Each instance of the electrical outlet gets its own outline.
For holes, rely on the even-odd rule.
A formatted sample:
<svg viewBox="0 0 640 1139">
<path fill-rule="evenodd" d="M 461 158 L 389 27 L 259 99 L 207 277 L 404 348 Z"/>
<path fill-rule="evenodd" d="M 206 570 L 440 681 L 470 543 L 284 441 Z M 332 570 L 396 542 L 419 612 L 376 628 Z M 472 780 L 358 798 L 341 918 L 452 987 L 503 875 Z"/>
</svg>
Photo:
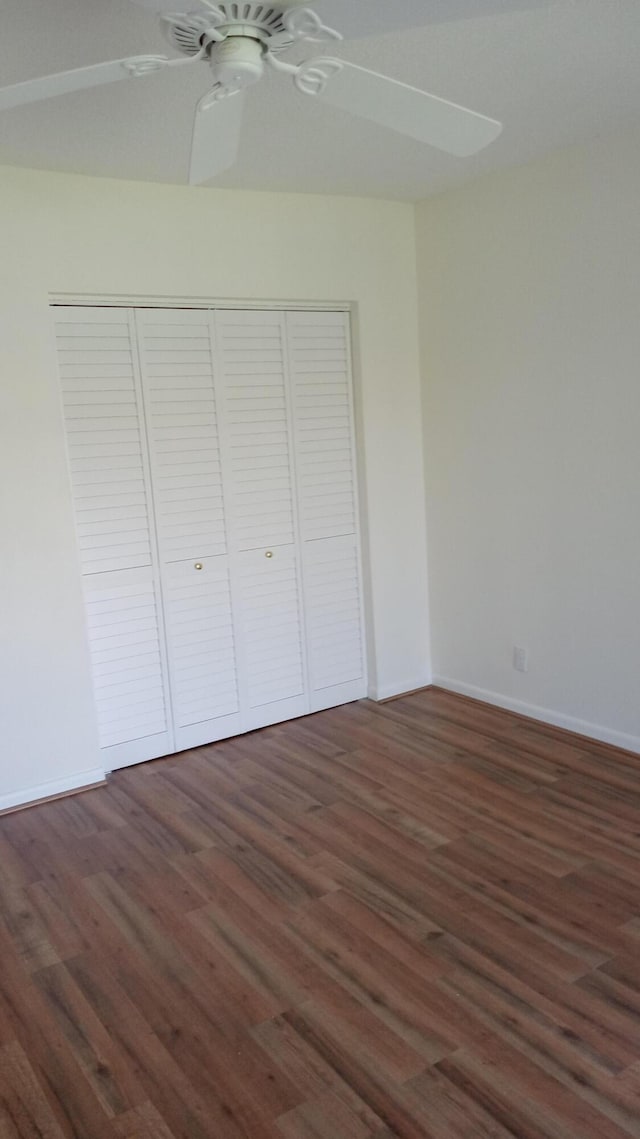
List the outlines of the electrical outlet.
<svg viewBox="0 0 640 1139">
<path fill-rule="evenodd" d="M 529 672 L 529 654 L 527 649 L 518 646 L 514 646 L 513 657 L 513 666 L 515 670 L 524 673 Z"/>
</svg>

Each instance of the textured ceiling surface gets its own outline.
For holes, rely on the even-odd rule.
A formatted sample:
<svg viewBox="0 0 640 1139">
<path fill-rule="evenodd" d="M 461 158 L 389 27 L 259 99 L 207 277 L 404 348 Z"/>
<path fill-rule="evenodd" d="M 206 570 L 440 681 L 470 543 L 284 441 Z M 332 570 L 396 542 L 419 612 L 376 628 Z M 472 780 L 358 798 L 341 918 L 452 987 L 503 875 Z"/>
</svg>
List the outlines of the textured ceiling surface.
<svg viewBox="0 0 640 1139">
<path fill-rule="evenodd" d="M 493 169 L 524 163 L 556 148 L 636 126 L 640 121 L 640 0 L 537 0 L 535 8 L 499 12 L 497 0 L 477 0 L 478 16 L 452 21 L 444 19 L 459 0 L 403 0 L 407 11 L 438 6 L 438 19 L 426 27 L 377 34 L 338 45 L 335 54 L 504 121 L 505 130 L 496 143 L 473 159 L 456 159 L 299 94 L 285 77 L 270 74 L 247 95 L 247 110 L 238 165 L 211 184 L 233 188 L 365 195 L 407 200 L 417 200 Z M 172 183 L 186 182 L 193 110 L 210 82 L 206 64 L 78 93 L 0 113 L 0 163 L 110 177 Z M 50 73 L 134 54 L 169 52 L 153 13 L 124 0 L 0 0 L 0 82 L 2 86 Z M 371 28 L 385 28 L 391 0 L 367 0 Z M 290 56 L 296 61 L 318 50 L 297 48 Z M 325 0 L 334 14 L 341 0 Z M 350 0 L 342 0 L 348 24 Z"/>
</svg>

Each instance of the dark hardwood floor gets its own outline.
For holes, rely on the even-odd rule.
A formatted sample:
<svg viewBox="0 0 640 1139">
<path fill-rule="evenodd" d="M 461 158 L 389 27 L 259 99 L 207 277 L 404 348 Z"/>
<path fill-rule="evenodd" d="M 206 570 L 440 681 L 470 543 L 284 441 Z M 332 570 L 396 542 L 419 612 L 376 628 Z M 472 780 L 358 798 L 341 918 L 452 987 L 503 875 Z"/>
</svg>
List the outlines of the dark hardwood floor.
<svg viewBox="0 0 640 1139">
<path fill-rule="evenodd" d="M 113 775 L 105 788 L 0 818 L 0 1139 L 241 1139 L 622 1139 L 640 1135 L 640 759 L 433 689 L 383 706 L 363 702 Z"/>
</svg>

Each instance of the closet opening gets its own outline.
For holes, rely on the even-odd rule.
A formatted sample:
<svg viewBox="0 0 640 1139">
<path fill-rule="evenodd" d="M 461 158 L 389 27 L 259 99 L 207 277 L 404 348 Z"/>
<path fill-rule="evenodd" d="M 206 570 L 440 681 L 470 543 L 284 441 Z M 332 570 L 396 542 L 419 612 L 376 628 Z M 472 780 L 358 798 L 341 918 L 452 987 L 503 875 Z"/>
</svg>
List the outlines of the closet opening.
<svg viewBox="0 0 640 1139">
<path fill-rule="evenodd" d="M 102 758 L 106 771 L 172 753 L 365 697 L 367 682 L 349 315 L 346 311 L 74 305 L 53 305 L 62 400 Z"/>
</svg>

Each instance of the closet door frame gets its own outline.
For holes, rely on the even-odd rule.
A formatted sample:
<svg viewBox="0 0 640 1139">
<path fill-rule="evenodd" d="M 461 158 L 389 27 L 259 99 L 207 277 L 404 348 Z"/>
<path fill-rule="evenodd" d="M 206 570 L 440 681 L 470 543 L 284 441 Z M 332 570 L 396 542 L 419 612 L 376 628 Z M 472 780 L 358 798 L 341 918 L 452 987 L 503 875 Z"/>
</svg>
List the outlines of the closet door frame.
<svg viewBox="0 0 640 1139">
<path fill-rule="evenodd" d="M 55 293 L 49 295 L 49 306 L 53 314 L 59 306 L 127 310 L 127 319 L 135 325 L 135 309 L 146 308 L 207 311 L 215 333 L 216 311 L 235 310 L 280 312 L 286 325 L 286 313 L 344 313 L 348 326 L 347 348 L 349 371 L 349 406 L 354 473 L 355 538 L 357 558 L 363 661 L 363 676 L 355 696 L 345 692 L 344 703 L 365 697 L 374 660 L 371 636 L 370 558 L 363 517 L 364 456 L 360 438 L 358 404 L 360 373 L 357 364 L 357 303 L 346 301 L 257 300 L 124 294 L 119 295 Z M 294 499 L 297 527 L 296 545 L 300 583 L 304 592 L 304 570 L 303 545 L 300 528 L 297 456 L 291 423 L 293 403 L 292 378 L 287 351 L 286 358 L 286 376 L 288 391 L 288 417 L 293 473 Z M 158 616 L 169 733 L 172 747 L 174 734 L 164 614 Z M 153 568 L 155 586 L 161 599 L 163 592 L 160 580 L 160 562 L 153 500 L 150 502 L 150 519 L 155 561 Z M 118 760 L 111 765 L 105 760 L 105 771 L 134 764 L 152 756 L 140 756 L 140 741 L 133 741 L 125 761 Z M 313 712 L 336 705 L 332 695 L 325 704 L 321 697 L 312 693 L 308 684 L 310 706 L 304 711 Z M 136 391 L 140 406 L 144 407 L 139 361 L 135 352 Z M 143 434 L 143 454 L 146 477 L 150 480 L 149 445 L 145 430 Z M 302 605 L 301 616 L 304 641 L 308 643 L 307 623 Z M 307 683 L 309 680 L 308 653 L 305 653 L 304 666 Z M 217 341 L 214 339 L 214 367 L 217 362 Z M 238 656 L 238 674 L 244 672 Z M 225 489 L 224 499 L 227 506 L 228 495 Z M 243 726 L 240 731 L 254 730 Z M 105 759 L 105 749 L 100 754 Z"/>
</svg>

